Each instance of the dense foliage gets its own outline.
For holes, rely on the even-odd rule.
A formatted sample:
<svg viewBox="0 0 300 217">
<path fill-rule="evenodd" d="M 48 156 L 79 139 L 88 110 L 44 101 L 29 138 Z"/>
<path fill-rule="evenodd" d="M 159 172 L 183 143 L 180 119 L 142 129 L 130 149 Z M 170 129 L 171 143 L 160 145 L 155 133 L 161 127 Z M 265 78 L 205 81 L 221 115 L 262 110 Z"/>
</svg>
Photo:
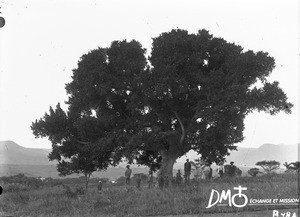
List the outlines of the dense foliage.
<svg viewBox="0 0 300 217">
<path fill-rule="evenodd" d="M 243 141 L 244 119 L 252 110 L 264 111 L 273 115 L 281 111 L 290 113 L 292 104 L 287 101 L 287 96 L 280 88 L 278 82 L 268 83 L 267 78 L 275 67 L 275 60 L 265 52 L 244 51 L 242 47 L 220 38 L 214 37 L 205 30 L 201 30 L 196 34 L 190 34 L 184 30 L 177 29 L 162 34 L 153 39 L 152 50 L 147 62 L 145 51 L 138 41 L 114 41 L 109 48 L 99 48 L 91 51 L 81 57 L 77 68 L 73 70 L 72 81 L 65 86 L 69 97 L 68 104 L 68 111 L 64 112 L 58 105 L 55 111 L 51 108 L 50 113 L 32 123 L 33 134 L 37 137 L 48 137 L 53 145 L 53 150 L 49 157 L 53 160 L 59 161 L 58 170 L 62 176 L 79 171 L 87 176 L 97 169 L 104 170 L 111 164 L 117 164 L 124 156 L 131 162 L 135 159 L 137 163 L 147 165 L 153 170 L 160 168 L 160 174 L 171 176 L 175 160 L 192 149 L 201 154 L 203 160 L 211 162 L 218 162 L 223 161 L 229 150 L 236 149 L 235 143 Z"/>
</svg>

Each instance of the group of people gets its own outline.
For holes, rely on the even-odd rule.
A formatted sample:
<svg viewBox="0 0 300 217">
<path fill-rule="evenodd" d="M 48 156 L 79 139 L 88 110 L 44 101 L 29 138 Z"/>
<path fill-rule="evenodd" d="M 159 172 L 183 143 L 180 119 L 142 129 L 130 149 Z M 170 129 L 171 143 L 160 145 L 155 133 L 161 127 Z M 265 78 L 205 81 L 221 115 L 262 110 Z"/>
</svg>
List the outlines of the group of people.
<svg viewBox="0 0 300 217">
<path fill-rule="evenodd" d="M 189 183 L 190 182 L 190 178 L 192 167 L 192 165 L 188 158 L 184 165 L 184 179 L 185 183 Z M 181 184 L 183 182 L 182 175 L 180 169 L 179 169 L 176 175 L 176 182 L 177 184 Z"/>
<path fill-rule="evenodd" d="M 198 179 L 211 179 L 213 170 L 212 172 L 211 164 L 209 163 L 205 163 L 204 165 L 200 166 L 199 170 L 196 169 L 195 178 Z M 185 183 L 189 183 L 190 181 L 190 177 L 192 169 L 192 165 L 188 158 L 184 165 L 184 179 Z M 230 164 L 227 169 L 226 174 L 230 177 L 234 177 L 236 174 L 236 166 L 235 166 L 233 161 L 231 161 Z M 225 168 L 223 162 L 220 162 L 217 167 L 216 171 L 220 178 L 221 178 L 224 176 L 225 172 Z M 182 175 L 180 170 L 179 169 L 176 175 L 176 182 L 179 184 L 183 182 Z M 201 174 L 200 172 L 201 170 Z"/>
<path fill-rule="evenodd" d="M 202 176 L 199 178 L 204 179 L 211 179 L 212 177 L 212 171 L 211 164 L 207 163 L 205 163 L 205 164 L 201 166 Z M 192 165 L 188 158 L 184 164 L 184 183 L 189 183 L 192 169 Z M 126 185 L 130 185 L 130 183 L 132 172 L 129 165 L 126 166 L 125 177 L 125 183 Z M 230 162 L 227 173 L 229 177 L 234 177 L 236 173 L 236 167 L 234 164 L 234 162 Z M 159 176 L 158 179 L 158 186 L 162 188 L 163 186 L 167 186 L 169 181 L 168 178 Z M 219 163 L 216 171 L 217 171 L 219 177 L 223 177 L 225 173 L 225 168 L 223 164 L 224 163 Z M 150 170 L 148 176 L 148 188 L 151 188 L 154 184 L 154 179 L 153 172 L 154 171 Z M 183 183 L 183 180 L 182 175 L 180 169 L 179 169 L 176 175 L 176 184 L 180 184 Z M 137 175 L 137 187 L 140 188 L 141 181 L 141 177 Z M 98 186 L 98 191 L 102 191 L 102 183 L 100 180 Z"/>
<path fill-rule="evenodd" d="M 132 170 L 131 170 L 129 165 L 126 166 L 125 177 L 125 183 L 126 185 L 130 185 L 131 176 L 132 172 Z M 154 180 L 153 171 L 151 170 L 149 171 L 148 180 L 148 187 L 151 188 L 154 182 Z M 141 177 L 139 176 L 137 176 L 137 188 L 140 188 L 141 181 Z"/>
<path fill-rule="evenodd" d="M 225 167 L 222 162 L 220 163 L 219 164 L 217 168 L 217 172 L 221 178 L 222 177 L 223 177 L 225 173 L 226 172 L 226 174 L 227 175 L 230 177 L 235 177 L 237 171 L 237 167 L 235 166 L 233 160 L 232 162 L 231 160 L 230 165 L 228 165 L 227 171 L 226 171 L 225 170 Z"/>
<path fill-rule="evenodd" d="M 188 183 L 190 182 L 190 178 L 192 169 L 192 165 L 188 158 L 184 165 L 184 183 Z M 207 163 L 202 166 L 201 165 L 202 174 L 201 179 L 210 179 L 212 176 L 212 170 L 210 166 L 211 165 Z M 176 175 L 176 182 L 177 184 L 181 184 L 183 181 L 182 177 L 180 176 L 182 175 L 180 169 L 179 169 Z M 195 176 L 197 180 L 198 179 L 200 175 L 197 172 Z M 195 171 L 198 172 L 198 170 Z"/>
</svg>

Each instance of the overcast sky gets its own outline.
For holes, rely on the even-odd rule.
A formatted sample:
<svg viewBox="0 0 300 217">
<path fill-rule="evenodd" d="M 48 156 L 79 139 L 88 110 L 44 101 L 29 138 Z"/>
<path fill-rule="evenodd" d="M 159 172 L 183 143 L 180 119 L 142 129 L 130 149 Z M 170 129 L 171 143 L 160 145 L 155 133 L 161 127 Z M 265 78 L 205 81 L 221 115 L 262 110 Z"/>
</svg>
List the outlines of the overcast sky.
<svg viewBox="0 0 300 217">
<path fill-rule="evenodd" d="M 299 7 L 297 0 L 217 0 L 173 1 L 119 0 L 93 1 L 89 0 L 75 1 L 50 0 L 46 1 L 18 0 L 0 0 L 1 12 L 6 21 L 6 25 L 0 30 L 0 141 L 12 140 L 22 146 L 36 148 L 51 148 L 51 143 L 46 139 L 35 139 L 30 128 L 32 122 L 41 117 L 59 102 L 63 104 L 67 99 L 65 84 L 71 81 L 72 69 L 76 68 L 79 58 L 89 51 L 98 47 L 108 47 L 113 40 L 137 39 L 150 54 L 152 37 L 157 37 L 161 33 L 176 28 L 181 28 L 193 33 L 204 28 L 217 37 L 222 37 L 226 40 L 241 45 L 245 50 L 266 51 L 276 60 L 276 66 L 268 81 L 277 80 L 294 106 L 292 114 L 281 113 L 275 116 L 262 113 L 252 113 L 245 119 L 245 140 L 238 146 L 243 147 L 257 147 L 265 143 L 280 144 L 278 143 L 292 144 L 299 143 L 298 129 L 299 117 L 299 85 L 298 68 L 299 52 L 298 11 Z"/>
</svg>

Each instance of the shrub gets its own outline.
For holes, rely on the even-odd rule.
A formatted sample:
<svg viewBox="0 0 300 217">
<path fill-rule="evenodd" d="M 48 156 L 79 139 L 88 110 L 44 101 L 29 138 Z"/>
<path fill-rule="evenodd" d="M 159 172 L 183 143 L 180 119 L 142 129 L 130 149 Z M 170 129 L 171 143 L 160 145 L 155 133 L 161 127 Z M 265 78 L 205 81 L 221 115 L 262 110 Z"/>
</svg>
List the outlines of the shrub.
<svg viewBox="0 0 300 217">
<path fill-rule="evenodd" d="M 0 178 L 0 181 L 6 186 L 6 191 L 13 192 L 22 191 L 40 188 L 41 187 L 44 185 L 43 181 L 37 178 L 31 177 L 27 177 L 23 174 L 18 174 L 16 175 L 7 177 L 5 176 Z"/>
<path fill-rule="evenodd" d="M 287 170 L 286 172 L 289 171 L 293 171 L 298 172 L 300 167 L 300 162 L 298 161 L 294 162 L 292 162 L 288 164 L 286 161 L 283 165 L 285 166 Z"/>
<path fill-rule="evenodd" d="M 248 174 L 254 177 L 258 176 L 256 175 L 260 173 L 261 173 L 258 168 L 252 168 L 248 170 Z"/>
<path fill-rule="evenodd" d="M 29 186 L 23 185 L 24 184 L 15 183 L 11 183 L 4 186 L 4 191 L 7 192 L 15 192 L 26 191 L 30 190 Z"/>
<path fill-rule="evenodd" d="M 118 186 L 119 185 L 125 185 L 126 177 L 123 176 L 119 177 L 116 181 Z"/>
</svg>

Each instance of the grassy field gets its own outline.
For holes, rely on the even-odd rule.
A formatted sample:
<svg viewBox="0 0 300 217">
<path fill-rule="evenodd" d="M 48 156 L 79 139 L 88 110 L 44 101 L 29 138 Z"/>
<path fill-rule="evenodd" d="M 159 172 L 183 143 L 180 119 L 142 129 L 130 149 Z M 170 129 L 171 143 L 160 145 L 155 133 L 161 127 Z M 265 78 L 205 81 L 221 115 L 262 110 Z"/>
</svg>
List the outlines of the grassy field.
<svg viewBox="0 0 300 217">
<path fill-rule="evenodd" d="M 207 180 L 199 182 L 193 182 L 189 185 L 173 186 L 162 190 L 157 188 L 148 189 L 144 184 L 140 190 L 133 186 L 121 186 L 105 185 L 101 194 L 97 192 L 96 182 L 91 183 L 87 194 L 83 195 L 75 191 L 81 187 L 77 184 L 68 183 L 63 185 L 57 184 L 53 186 L 44 185 L 34 189 L 12 192 L 4 192 L 0 197 L 0 215 L 3 214 L 15 216 L 101 216 L 152 216 L 181 215 L 206 214 L 210 216 L 218 216 L 222 213 L 243 213 L 251 211 L 263 211 L 275 209 L 295 209 L 298 205 L 259 205 L 248 205 L 242 208 L 238 208 L 226 206 L 217 206 L 207 209 L 207 207 L 212 188 L 219 191 L 230 189 L 233 191 L 233 187 L 241 186 L 247 187 L 247 191 L 244 192 L 249 199 L 253 199 L 298 198 L 298 176 L 295 174 L 274 174 L 274 175 L 255 177 L 243 177 L 231 179 L 227 178 L 221 179 Z M 6 189 L 6 183 L 0 185 Z"/>
<path fill-rule="evenodd" d="M 58 176 L 56 165 L 22 165 L 4 164 L 0 164 L 0 177 L 3 176 L 12 176 L 21 173 L 25 174 L 26 176 L 39 177 L 39 176 L 44 177 L 48 177 L 57 178 L 61 179 L 62 177 Z M 105 171 L 97 171 L 93 173 L 93 177 L 108 178 L 111 180 L 115 180 L 124 174 L 125 170 L 126 170 L 125 166 L 123 167 L 110 167 Z M 134 173 L 148 173 L 149 169 L 150 168 L 144 167 L 134 167 L 136 168 L 132 168 Z M 73 178 L 77 178 L 80 176 L 76 174 L 71 174 L 73 175 L 69 175 L 67 176 Z"/>
</svg>

